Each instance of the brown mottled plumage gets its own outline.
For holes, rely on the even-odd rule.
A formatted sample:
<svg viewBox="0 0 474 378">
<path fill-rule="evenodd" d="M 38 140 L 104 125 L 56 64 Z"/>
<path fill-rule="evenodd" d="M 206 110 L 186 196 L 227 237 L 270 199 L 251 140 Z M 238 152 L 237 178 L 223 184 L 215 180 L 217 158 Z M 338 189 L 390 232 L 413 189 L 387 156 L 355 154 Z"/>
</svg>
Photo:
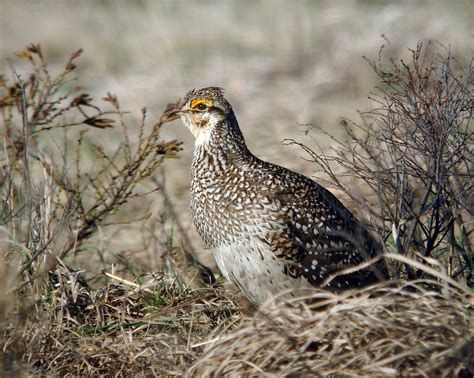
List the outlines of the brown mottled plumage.
<svg viewBox="0 0 474 378">
<path fill-rule="evenodd" d="M 177 107 L 169 112 L 169 120 L 179 117 L 197 139 L 191 173 L 191 205 L 193 221 L 201 237 L 213 249 L 216 261 L 223 275 L 241 289 L 248 298 L 256 302 L 262 302 L 270 296 L 285 292 L 284 297 L 297 295 L 302 290 L 321 285 L 327 277 L 345 268 L 359 264 L 379 253 L 380 247 L 342 204 L 327 190 L 310 179 L 287 169 L 258 159 L 248 149 L 231 106 L 223 96 L 222 88 L 210 87 L 188 92 Z M 366 285 L 386 277 L 385 265 L 382 260 L 376 265 L 347 274 L 338 276 L 328 284 L 327 288 L 336 290 Z"/>
</svg>

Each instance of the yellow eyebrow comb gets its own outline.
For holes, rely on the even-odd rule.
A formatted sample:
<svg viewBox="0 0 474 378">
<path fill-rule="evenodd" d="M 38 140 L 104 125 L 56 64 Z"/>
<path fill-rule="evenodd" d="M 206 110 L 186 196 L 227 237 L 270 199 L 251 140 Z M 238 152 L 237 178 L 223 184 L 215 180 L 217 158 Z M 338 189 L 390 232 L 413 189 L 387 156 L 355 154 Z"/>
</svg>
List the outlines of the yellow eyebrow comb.
<svg viewBox="0 0 474 378">
<path fill-rule="evenodd" d="M 194 108 L 201 103 L 205 103 L 207 105 L 212 105 L 212 101 L 208 99 L 196 99 L 192 100 L 190 105 L 192 109 L 193 108 Z"/>
</svg>

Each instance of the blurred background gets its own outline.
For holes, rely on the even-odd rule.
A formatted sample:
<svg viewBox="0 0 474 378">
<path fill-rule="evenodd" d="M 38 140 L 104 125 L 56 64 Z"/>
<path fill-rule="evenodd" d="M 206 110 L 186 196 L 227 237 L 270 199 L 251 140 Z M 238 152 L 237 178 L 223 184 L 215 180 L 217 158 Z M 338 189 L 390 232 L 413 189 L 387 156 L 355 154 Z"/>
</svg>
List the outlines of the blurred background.
<svg viewBox="0 0 474 378">
<path fill-rule="evenodd" d="M 363 56 L 376 60 L 381 45 L 386 45 L 391 55 L 398 58 L 409 56 L 408 48 L 414 48 L 419 40 L 436 40 L 450 48 L 459 59 L 469 60 L 472 54 L 474 7 L 472 0 L 434 1 L 394 1 L 358 0 L 336 1 L 172 1 L 138 0 L 130 1 L 0 0 L 0 71 L 10 76 L 15 52 L 32 42 L 40 42 L 51 67 L 62 67 L 69 54 L 80 47 L 86 51 L 78 61 L 80 81 L 94 97 L 101 97 L 108 91 L 118 95 L 122 107 L 138 115 L 141 108 L 147 106 L 150 120 L 157 120 L 166 104 L 175 101 L 190 89 L 211 86 L 223 87 L 234 109 L 250 148 L 257 156 L 286 166 L 310 176 L 314 175 L 315 167 L 301 158 L 304 154 L 301 150 L 281 143 L 285 138 L 293 138 L 312 147 L 317 143 L 327 149 L 329 141 L 315 132 L 306 134 L 307 124 L 317 125 L 337 135 L 342 136 L 341 116 L 357 120 L 357 110 L 367 110 L 370 106 L 367 96 L 376 84 L 375 77 Z M 190 223 L 188 200 L 189 180 L 188 175 L 193 149 L 193 138 L 178 121 L 164 126 L 163 139 L 180 139 L 185 143 L 181 159 L 167 162 L 164 166 L 167 190 L 197 246 L 204 248 Z M 113 133 L 108 133 L 103 143 L 113 143 Z"/>
</svg>

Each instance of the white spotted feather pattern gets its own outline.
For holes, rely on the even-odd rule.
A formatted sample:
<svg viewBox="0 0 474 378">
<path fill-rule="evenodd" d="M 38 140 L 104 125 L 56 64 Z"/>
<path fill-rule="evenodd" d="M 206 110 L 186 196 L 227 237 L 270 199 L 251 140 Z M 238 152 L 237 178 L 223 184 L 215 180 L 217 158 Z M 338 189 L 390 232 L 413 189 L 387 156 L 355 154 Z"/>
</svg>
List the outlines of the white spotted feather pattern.
<svg viewBox="0 0 474 378">
<path fill-rule="evenodd" d="M 182 101 L 182 109 L 181 117 L 186 125 L 200 140 L 196 143 L 191 173 L 191 207 L 193 221 L 199 234 L 208 245 L 213 248 L 216 261 L 223 275 L 241 289 L 248 298 L 256 302 L 262 302 L 272 295 L 278 295 L 284 292 L 286 297 L 298 295 L 302 290 L 319 286 L 328 276 L 348 267 L 356 265 L 380 253 L 380 247 L 342 204 L 328 191 L 310 179 L 287 169 L 258 159 L 248 149 L 230 104 L 225 100 L 220 88 L 205 88 L 198 91 L 190 91 Z M 386 277 L 385 265 L 382 260 L 376 266 L 339 276 L 330 282 L 328 288 L 336 290 L 366 285 Z M 189 104 L 198 103 L 204 98 L 208 108 L 201 111 L 193 111 Z"/>
</svg>

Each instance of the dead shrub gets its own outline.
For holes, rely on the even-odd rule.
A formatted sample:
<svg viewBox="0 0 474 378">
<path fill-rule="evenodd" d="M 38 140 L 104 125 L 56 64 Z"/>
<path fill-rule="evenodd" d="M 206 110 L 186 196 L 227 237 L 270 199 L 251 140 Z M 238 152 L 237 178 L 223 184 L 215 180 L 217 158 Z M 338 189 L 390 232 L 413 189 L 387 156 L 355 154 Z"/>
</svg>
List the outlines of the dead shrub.
<svg viewBox="0 0 474 378">
<path fill-rule="evenodd" d="M 117 219 L 113 217 L 129 200 L 145 194 L 138 190 L 139 184 L 154 175 L 166 159 L 175 157 L 179 149 L 179 142 L 160 140 L 161 120 L 148 127 L 146 120 L 146 109 L 142 109 L 141 120 L 135 128 L 136 142 L 132 142 L 129 130 L 132 126 L 115 95 L 108 93 L 99 104 L 79 85 L 74 75 L 77 60 L 83 50 L 73 52 L 58 75 L 52 75 L 40 45 L 32 44 L 16 54 L 26 63 L 26 74 L 20 75 L 14 70 L 10 81 L 4 74 L 0 78 L 0 128 L 2 144 L 0 150 L 0 191 L 1 195 L 0 232 L 2 240 L 0 282 L 0 319 L 4 369 L 13 369 L 20 359 L 32 355 L 43 335 L 51 331 L 65 313 L 76 311 L 81 314 L 90 303 L 87 295 L 77 293 L 77 285 L 87 287 L 79 272 L 69 267 L 67 258 L 82 250 L 86 242 L 101 228 L 132 221 L 132 219 Z M 107 141 L 107 133 L 112 126 L 121 129 L 121 139 L 115 147 L 105 146 L 100 141 Z M 59 278 L 66 275 L 73 284 L 56 286 Z M 58 289 L 67 297 L 60 305 L 56 301 Z"/>
<path fill-rule="evenodd" d="M 334 145 L 330 152 L 316 151 L 300 143 L 289 141 L 298 144 L 305 150 L 326 176 L 327 185 L 341 192 L 352 201 L 359 210 L 369 215 L 372 226 L 376 228 L 387 252 L 393 252 L 434 265 L 440 264 L 450 276 L 472 285 L 473 266 L 472 261 L 473 210 L 472 206 L 473 128 L 472 122 L 473 104 L 473 69 L 472 60 L 465 68 L 448 49 L 433 43 L 419 43 L 411 53 L 411 61 L 385 59 L 383 45 L 377 61 L 367 59 L 380 81 L 375 92 L 369 96 L 374 105 L 373 109 L 360 114 L 361 122 L 341 121 L 349 138 L 340 141 L 329 134 Z M 395 261 L 392 274 L 396 277 L 415 279 L 426 277 L 426 272 Z"/>
</svg>

